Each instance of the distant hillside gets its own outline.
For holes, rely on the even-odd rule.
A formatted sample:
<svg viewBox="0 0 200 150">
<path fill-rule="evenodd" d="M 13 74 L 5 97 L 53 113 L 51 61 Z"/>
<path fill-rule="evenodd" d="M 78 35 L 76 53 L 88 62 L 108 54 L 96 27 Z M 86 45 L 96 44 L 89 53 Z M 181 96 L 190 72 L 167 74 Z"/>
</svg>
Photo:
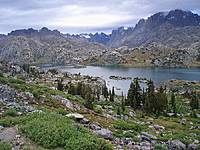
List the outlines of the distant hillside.
<svg viewBox="0 0 200 150">
<path fill-rule="evenodd" d="M 126 46 L 130 47 L 134 47 L 147 44 L 152 42 L 156 42 L 160 44 L 163 44 L 170 47 L 177 48 L 183 48 L 190 47 L 194 44 L 200 41 L 200 16 L 189 11 L 177 10 L 173 10 L 169 12 L 160 12 L 153 15 L 146 19 L 141 19 L 134 28 L 127 28 L 129 29 L 120 28 L 112 32 L 108 46 L 113 47 Z"/>
<path fill-rule="evenodd" d="M 0 36 L 0 60 L 11 61 L 17 63 L 45 63 L 68 64 L 75 64 L 80 63 L 83 59 L 87 59 L 90 55 L 97 54 L 101 53 L 106 48 L 102 45 L 97 43 L 90 43 L 87 41 L 74 36 L 70 36 L 66 37 L 57 30 L 52 31 L 47 28 L 43 28 L 39 30 L 27 29 L 17 30 L 13 31 L 6 36 Z"/>
<path fill-rule="evenodd" d="M 39 30 L 29 29 L 24 29 L 12 31 L 7 35 L 0 35 L 0 60 L 11 61 L 17 63 L 33 63 L 42 64 L 46 63 L 61 64 L 121 64 L 135 66 L 165 66 L 169 67 L 186 66 L 200 66 L 200 16 L 189 11 L 177 10 L 172 10 L 168 12 L 159 12 L 145 19 L 141 19 L 134 28 L 132 27 L 127 28 L 121 27 L 112 31 L 112 33 L 108 35 L 104 33 L 97 33 L 93 34 L 89 33 L 74 35 L 60 33 L 59 31 L 55 30 L 52 31 L 45 27 Z"/>
<path fill-rule="evenodd" d="M 199 62 L 196 62 L 200 56 L 200 16 L 189 11 L 177 10 L 173 10 L 168 12 L 160 12 L 153 15 L 146 19 L 142 19 L 137 23 L 135 27 L 126 28 L 122 27 L 112 31 L 112 34 L 108 36 L 109 38 L 108 42 L 105 45 L 109 47 L 115 48 L 118 53 L 118 59 L 113 59 L 115 63 L 135 64 L 135 61 L 143 62 L 142 65 L 147 65 L 170 66 L 176 66 L 195 65 L 199 66 Z M 107 62 L 111 61 L 113 57 L 112 55 L 108 54 L 110 57 L 103 56 L 103 61 L 106 58 L 110 59 Z M 131 54 L 135 55 L 131 61 L 130 56 Z M 138 46 L 139 51 L 132 52 L 135 48 L 136 50 Z M 149 56 L 145 56 L 145 60 L 143 57 L 144 53 Z M 128 52 L 125 56 L 123 51 L 125 51 Z M 121 49 L 122 46 L 123 52 L 118 49 Z M 175 49 L 172 53 L 171 49 Z M 146 50 L 151 50 L 150 52 Z M 152 45 L 154 45 L 152 49 Z"/>
</svg>

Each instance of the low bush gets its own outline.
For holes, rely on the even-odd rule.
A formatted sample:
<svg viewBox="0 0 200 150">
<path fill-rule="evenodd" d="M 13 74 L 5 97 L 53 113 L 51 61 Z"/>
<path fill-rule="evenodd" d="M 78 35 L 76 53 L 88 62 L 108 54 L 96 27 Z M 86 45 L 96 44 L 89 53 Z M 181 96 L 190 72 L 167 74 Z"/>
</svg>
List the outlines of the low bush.
<svg viewBox="0 0 200 150">
<path fill-rule="evenodd" d="M 3 77 L 3 74 L 0 70 L 0 77 Z"/>
<path fill-rule="evenodd" d="M 136 137 L 138 133 L 135 131 L 129 131 L 125 132 L 122 130 L 118 130 L 114 132 L 114 136 L 121 138 L 129 138 L 136 139 Z M 138 140 L 137 139 L 137 141 L 138 141 Z"/>
<path fill-rule="evenodd" d="M 102 114 L 103 111 L 101 106 L 99 105 L 95 105 L 93 109 L 96 113 L 98 113 Z"/>
<path fill-rule="evenodd" d="M 62 108 L 58 108 L 56 111 L 58 114 L 65 115 L 69 113 L 68 111 Z"/>
<path fill-rule="evenodd" d="M 0 141 L 0 150 L 12 150 L 12 146 L 10 144 L 3 142 Z"/>
<path fill-rule="evenodd" d="M 32 92 L 34 97 L 37 99 L 41 98 L 39 97 L 44 93 L 39 89 L 34 89 Z"/>
<path fill-rule="evenodd" d="M 2 77 L 0 77 L 0 83 L 3 84 L 8 84 L 8 82 L 6 78 Z"/>
<path fill-rule="evenodd" d="M 133 122 L 126 122 L 122 120 L 117 120 L 116 122 L 115 120 L 113 127 L 114 125 L 114 128 L 122 130 L 130 130 L 141 131 L 142 129 L 143 128 L 139 125 Z"/>
<path fill-rule="evenodd" d="M 14 117 L 17 116 L 17 112 L 16 109 L 12 108 L 9 109 L 4 112 L 5 117 L 6 116 L 10 116 Z"/>
<path fill-rule="evenodd" d="M 23 84 L 25 83 L 26 82 L 20 79 L 18 79 L 10 78 L 9 81 L 9 83 L 22 84 Z"/>
<path fill-rule="evenodd" d="M 74 150 L 88 150 L 92 149 L 91 150 L 95 149 L 96 150 L 100 149 L 103 150 L 112 149 L 111 145 L 107 143 L 106 142 L 106 141 L 89 132 L 88 130 L 84 128 L 79 126 L 75 126 L 73 121 L 63 116 L 58 114 L 46 113 L 37 113 L 29 116 L 27 116 L 27 120 L 22 123 L 20 127 L 21 131 L 28 137 L 35 142 L 45 148 L 62 148 Z"/>
<path fill-rule="evenodd" d="M 165 146 L 160 144 L 156 144 L 158 145 L 155 145 L 155 150 L 167 150 L 169 149 Z"/>
</svg>

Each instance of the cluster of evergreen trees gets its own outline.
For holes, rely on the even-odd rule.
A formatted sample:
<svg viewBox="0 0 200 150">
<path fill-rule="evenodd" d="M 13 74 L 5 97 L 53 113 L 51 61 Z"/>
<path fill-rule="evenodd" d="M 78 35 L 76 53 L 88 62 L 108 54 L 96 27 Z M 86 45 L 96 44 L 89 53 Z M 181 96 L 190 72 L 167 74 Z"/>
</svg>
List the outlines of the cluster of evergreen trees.
<svg viewBox="0 0 200 150">
<path fill-rule="evenodd" d="M 153 113 L 158 115 L 162 113 L 165 113 L 170 110 L 175 114 L 177 113 L 176 110 L 176 98 L 174 92 L 171 92 L 171 97 L 169 101 L 168 100 L 166 92 L 166 86 L 164 89 L 161 85 L 160 88 L 156 90 L 154 84 L 152 80 L 148 81 L 146 91 L 142 90 L 141 89 L 139 82 L 137 78 L 136 77 L 130 85 L 130 89 L 129 87 L 127 98 L 125 102 L 125 104 L 130 106 L 134 108 L 135 109 L 141 109 L 147 113 Z M 193 92 L 192 94 L 191 92 L 191 97 L 190 105 L 193 110 L 199 108 L 199 101 L 197 96 L 198 95 Z"/>
<path fill-rule="evenodd" d="M 81 97 L 85 99 L 85 106 L 90 109 L 94 108 L 93 107 L 93 102 L 95 98 L 99 99 L 100 93 L 100 91 L 98 89 L 94 91 L 95 90 L 92 90 L 90 86 L 85 84 L 81 82 L 77 82 L 79 83 L 76 85 L 71 83 L 70 85 L 69 83 L 68 92 L 69 94 L 76 95 L 80 95 Z"/>
<path fill-rule="evenodd" d="M 152 80 L 148 81 L 147 86 L 148 86 L 146 90 L 147 91 L 141 90 L 141 88 L 139 82 L 137 78 L 135 78 L 133 82 L 132 82 L 128 91 L 126 105 L 129 105 L 135 109 L 141 109 L 147 113 L 151 113 L 158 114 L 158 115 L 167 111 L 168 103 L 168 101 L 166 93 L 166 88 L 164 88 L 161 86 L 156 92 L 154 84 Z M 174 101 L 175 103 L 175 98 Z"/>
<path fill-rule="evenodd" d="M 120 114 L 124 112 L 125 110 L 125 105 L 130 106 L 135 109 L 139 109 L 147 113 L 153 113 L 159 115 L 159 114 L 163 114 L 170 111 L 176 114 L 176 98 L 174 92 L 171 92 L 171 97 L 169 101 L 168 100 L 166 92 L 166 87 L 163 88 L 161 85 L 160 88 L 156 89 L 152 80 L 148 81 L 146 90 L 142 90 L 139 83 L 138 78 L 135 78 L 131 83 L 128 92 L 127 99 L 122 92 L 121 105 L 118 109 L 118 113 Z M 67 89 L 69 94 L 75 95 L 79 95 L 83 98 L 85 99 L 85 106 L 88 108 L 92 109 L 94 100 L 100 100 L 100 95 L 103 95 L 107 101 L 108 100 L 114 103 L 115 97 L 115 93 L 114 86 L 111 91 L 110 89 L 108 92 L 108 89 L 105 84 L 101 89 L 99 88 L 91 89 L 91 87 L 81 82 L 80 82 L 76 84 L 70 84 L 66 87 L 63 86 L 62 81 L 63 80 L 59 80 L 57 85 L 57 89 L 61 91 Z M 197 95 L 198 94 L 193 93 L 192 92 L 191 97 L 190 105 L 193 110 L 199 108 L 199 101 Z"/>
<path fill-rule="evenodd" d="M 94 100 L 100 100 L 100 95 L 102 94 L 107 100 L 109 97 L 110 101 L 114 101 L 114 87 L 113 89 L 111 94 L 110 95 L 107 88 L 105 85 L 102 89 L 102 91 L 101 92 L 101 88 L 97 87 L 94 89 L 93 89 L 88 85 L 81 82 L 79 82 L 76 84 L 71 83 L 65 87 L 64 86 L 62 83 L 62 80 L 59 80 L 57 83 L 57 89 L 61 91 L 66 90 L 67 90 L 69 94 L 74 95 L 78 95 L 85 99 L 85 106 L 88 108 L 92 109 Z"/>
</svg>

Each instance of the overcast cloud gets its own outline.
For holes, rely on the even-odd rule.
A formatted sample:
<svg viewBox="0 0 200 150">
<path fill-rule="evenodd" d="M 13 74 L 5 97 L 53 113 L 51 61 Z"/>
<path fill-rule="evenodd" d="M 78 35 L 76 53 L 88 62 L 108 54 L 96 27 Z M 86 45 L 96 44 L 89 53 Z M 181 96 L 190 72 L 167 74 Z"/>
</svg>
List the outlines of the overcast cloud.
<svg viewBox="0 0 200 150">
<path fill-rule="evenodd" d="M 168 11 L 174 9 L 192 10 L 192 12 L 200 14 L 200 0 L 0 0 L 0 33 L 7 33 L 12 30 L 32 27 L 38 29 L 45 26 L 51 29 L 57 29 L 64 33 L 72 33 L 95 32 L 109 32 L 113 29 L 122 26 L 126 27 L 135 25 L 140 18 L 146 18 L 151 15 L 158 12 L 163 11 Z"/>
</svg>

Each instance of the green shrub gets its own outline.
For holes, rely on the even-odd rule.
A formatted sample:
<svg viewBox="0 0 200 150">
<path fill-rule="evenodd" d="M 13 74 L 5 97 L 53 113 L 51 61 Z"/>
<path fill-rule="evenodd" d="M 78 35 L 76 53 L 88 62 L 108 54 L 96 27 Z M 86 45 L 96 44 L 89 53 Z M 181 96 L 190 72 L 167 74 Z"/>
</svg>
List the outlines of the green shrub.
<svg viewBox="0 0 200 150">
<path fill-rule="evenodd" d="M 17 112 L 16 109 L 12 108 L 9 109 L 4 112 L 5 117 L 6 116 L 10 116 L 14 117 L 17 116 Z"/>
<path fill-rule="evenodd" d="M 12 146 L 10 144 L 3 142 L 0 141 L 0 150 L 12 150 Z"/>
<path fill-rule="evenodd" d="M 9 78 L 11 79 L 7 80 L 9 81 L 9 83 L 21 84 L 25 84 L 25 81 L 24 81 L 20 79 Z"/>
<path fill-rule="evenodd" d="M 58 108 L 56 112 L 62 115 L 66 115 L 68 112 L 68 111 L 62 108 Z"/>
<path fill-rule="evenodd" d="M 66 142 L 66 144 L 65 149 L 70 150 L 92 150 L 96 149 L 103 150 L 109 150 L 113 148 L 109 145 L 110 144 L 105 143 L 103 139 L 96 140 L 94 137 L 95 136 L 87 135 L 87 134 L 84 136 L 77 136 L 77 137 L 75 136 Z"/>
<path fill-rule="evenodd" d="M 23 116 L 17 117 L 12 117 L 8 116 L 8 117 L 0 119 L 0 125 L 7 127 L 14 126 L 20 124 L 25 124 L 23 123 L 32 119 L 32 117 Z"/>
<path fill-rule="evenodd" d="M 0 77 L 0 83 L 3 84 L 8 84 L 8 82 L 6 78 L 2 77 Z"/>
<path fill-rule="evenodd" d="M 134 137 L 138 134 L 135 132 L 131 132 L 129 131 L 124 133 L 124 137 L 131 138 L 136 138 Z"/>
<path fill-rule="evenodd" d="M 3 77 L 3 74 L 0 70 L 0 77 Z"/>
<path fill-rule="evenodd" d="M 102 107 L 99 105 L 95 105 L 94 108 L 93 108 L 96 113 L 100 113 L 101 115 L 102 111 Z"/>
<path fill-rule="evenodd" d="M 113 133 L 114 135 L 115 136 L 121 138 L 132 138 L 133 141 L 138 142 L 139 142 L 139 140 L 137 136 L 138 133 L 137 132 L 133 130 L 134 131 L 129 131 L 125 132 L 122 130 L 118 130 Z"/>
<path fill-rule="evenodd" d="M 27 86 L 24 84 L 10 83 L 9 85 L 14 88 L 16 89 L 24 92 L 25 91 L 27 91 Z"/>
<path fill-rule="evenodd" d="M 155 145 L 155 150 L 167 150 L 169 149 L 165 146 L 160 144 L 156 144 L 158 145 Z"/>
<path fill-rule="evenodd" d="M 137 124 L 133 122 L 126 122 L 122 120 L 118 120 L 116 121 L 115 121 L 113 126 L 115 127 L 113 128 L 124 130 L 130 130 L 141 131 L 142 130 L 141 126 L 140 126 Z"/>
<path fill-rule="evenodd" d="M 123 130 L 118 130 L 114 132 L 113 135 L 120 138 L 124 137 Z"/>
<path fill-rule="evenodd" d="M 75 150 L 93 149 L 97 150 L 99 149 L 103 150 L 112 149 L 111 145 L 105 142 L 103 139 L 99 138 L 95 135 L 94 135 L 86 129 L 80 126 L 75 126 L 73 121 L 69 119 L 64 116 L 58 114 L 46 113 L 36 113 L 29 116 L 27 116 L 27 121 L 25 121 L 21 124 L 20 128 L 23 133 L 32 140 L 45 148 L 63 148 Z"/>
<path fill-rule="evenodd" d="M 37 99 L 39 99 L 41 94 L 42 94 L 40 90 L 38 89 L 36 89 L 32 91 L 33 96 Z"/>
</svg>

